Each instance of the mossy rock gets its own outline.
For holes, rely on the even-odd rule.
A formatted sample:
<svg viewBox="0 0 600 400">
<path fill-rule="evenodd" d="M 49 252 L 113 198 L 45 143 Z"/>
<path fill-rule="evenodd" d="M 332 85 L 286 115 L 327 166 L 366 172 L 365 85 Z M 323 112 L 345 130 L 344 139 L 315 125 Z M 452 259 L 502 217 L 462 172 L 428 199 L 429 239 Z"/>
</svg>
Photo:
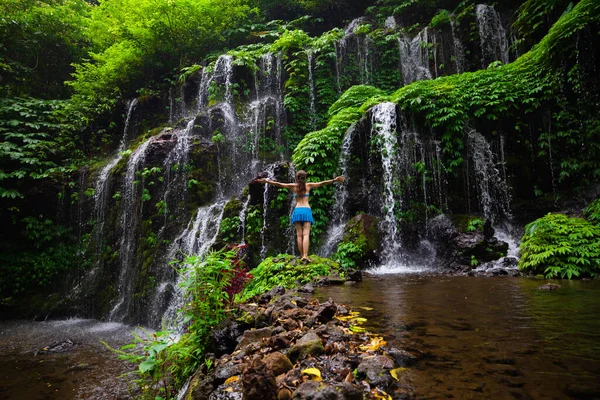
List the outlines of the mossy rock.
<svg viewBox="0 0 600 400">
<path fill-rule="evenodd" d="M 478 216 L 462 214 L 449 214 L 447 216 L 459 233 L 466 233 L 473 232 L 469 230 L 469 225 L 478 229 L 479 226 L 483 227 L 484 218 Z M 482 221 L 480 225 L 478 221 Z"/>
<path fill-rule="evenodd" d="M 338 252 L 335 257 L 349 257 L 356 267 L 366 268 L 370 263 L 376 259 L 378 251 L 380 247 L 380 236 L 378 226 L 379 223 L 378 218 L 367 214 L 359 214 L 351 219 L 347 224 L 344 230 L 344 235 L 338 247 Z M 342 255 L 342 249 L 349 246 L 353 249 L 353 251 Z"/>
<path fill-rule="evenodd" d="M 256 296 L 268 291 L 277 286 L 282 286 L 286 288 L 290 288 L 317 280 L 321 277 L 327 276 L 339 272 L 339 264 L 331 259 L 320 257 L 313 255 L 309 257 L 311 261 L 307 263 L 302 262 L 300 258 L 287 254 L 280 254 L 275 257 L 268 257 L 254 269 L 250 271 L 253 278 L 244 290 L 242 297 L 246 299 Z"/>
</svg>

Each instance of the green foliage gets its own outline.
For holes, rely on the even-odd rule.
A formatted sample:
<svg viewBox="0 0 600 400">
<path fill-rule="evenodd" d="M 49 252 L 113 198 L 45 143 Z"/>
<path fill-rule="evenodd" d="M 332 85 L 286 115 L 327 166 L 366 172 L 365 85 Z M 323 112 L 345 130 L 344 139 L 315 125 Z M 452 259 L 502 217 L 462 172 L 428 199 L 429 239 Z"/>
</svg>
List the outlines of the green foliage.
<svg viewBox="0 0 600 400">
<path fill-rule="evenodd" d="M 433 28 L 442 28 L 442 27 L 450 25 L 451 21 L 451 12 L 447 10 L 440 10 L 431 20 L 429 26 Z"/>
<path fill-rule="evenodd" d="M 204 356 L 211 329 L 231 313 L 229 306 L 230 297 L 226 290 L 231 280 L 235 266 L 236 252 L 222 251 L 212 252 L 203 257 L 191 256 L 185 258 L 178 271 L 182 278 L 181 285 L 186 301 L 183 309 L 179 310 L 186 332 L 176 341 L 174 333 L 165 331 L 145 335 L 135 334 L 134 342 L 116 350 L 120 358 L 138 364 L 138 369 L 134 372 L 137 376 L 137 383 L 142 390 L 142 398 L 154 399 L 158 396 L 165 398 L 176 398 L 177 388 L 181 387 L 189 376 L 205 363 Z"/>
<path fill-rule="evenodd" d="M 238 216 L 234 216 L 230 218 L 223 218 L 221 222 L 219 234 L 222 239 L 223 239 L 225 243 L 230 243 L 236 238 L 238 231 L 240 227 L 240 219 Z"/>
<path fill-rule="evenodd" d="M 265 259 L 263 262 L 250 272 L 254 277 L 252 281 L 248 284 L 240 297 L 243 301 L 265 292 L 277 286 L 282 286 L 286 288 L 291 288 L 299 284 L 304 284 L 315 280 L 321 276 L 326 276 L 339 269 L 339 265 L 333 261 L 328 259 L 315 256 L 311 256 L 311 262 L 307 264 L 303 264 L 298 259 L 291 255 L 285 254 L 281 254 L 275 257 Z"/>
<path fill-rule="evenodd" d="M 597 198 L 589 204 L 587 208 L 584 211 L 584 215 L 587 220 L 598 225 L 599 223 L 600 225 L 600 198 Z"/>
<path fill-rule="evenodd" d="M 574 277 L 596 277 L 600 272 L 600 226 L 592 224 L 581 218 L 571 218 L 561 214 L 549 214 L 527 225 L 525 233 L 521 240 L 519 265 L 520 269 L 536 274 L 544 274 L 548 277 L 570 278 Z"/>
<path fill-rule="evenodd" d="M 468 221 L 467 229 L 466 227 L 467 232 L 474 232 L 478 230 L 483 231 L 484 222 L 482 219 L 478 218 L 473 218 Z"/>
<path fill-rule="evenodd" d="M 25 190 L 32 187 L 35 180 L 60 178 L 76 169 L 74 164 L 66 165 L 61 159 L 69 157 L 64 153 L 71 152 L 72 157 L 77 155 L 73 148 L 73 144 L 66 133 L 70 126 L 61 122 L 60 112 L 64 109 L 65 101 L 60 101 L 29 99 L 0 99 L 0 198 L 23 198 Z"/>
<path fill-rule="evenodd" d="M 69 228 L 57 224 L 40 214 L 39 216 L 22 218 L 12 229 L 12 235 L 19 237 L 20 241 L 15 241 L 13 237 L 3 237 L 0 241 L 0 293 L 8 295 L 17 294 L 33 288 L 41 288 L 53 282 L 54 278 L 65 272 L 84 265 L 86 261 L 72 232 Z"/>
<path fill-rule="evenodd" d="M 342 269 L 352 268 L 356 268 L 356 260 L 361 258 L 365 255 L 363 249 L 352 242 L 343 242 L 338 245 L 337 250 L 333 257 L 334 260 L 339 264 Z"/>
<path fill-rule="evenodd" d="M 72 71 L 71 64 L 80 60 L 85 54 L 89 47 L 85 32 L 86 28 L 85 21 L 91 8 L 89 4 L 83 0 L 42 0 L 38 1 L 26 0 L 1 0 L 0 5 L 0 63 L 0 97 L 11 97 L 32 96 L 50 98 L 66 98 L 69 92 L 62 82 L 68 80 Z"/>
<path fill-rule="evenodd" d="M 352 107 L 353 108 L 358 108 L 368 99 L 382 97 L 386 94 L 381 89 L 366 85 L 355 85 L 343 93 L 337 101 L 329 108 L 328 113 L 331 117 L 343 109 Z"/>
<path fill-rule="evenodd" d="M 75 80 L 69 83 L 75 91 L 73 106 L 82 111 L 90 118 L 111 110 L 120 96 L 134 93 L 135 89 L 142 87 L 159 89 L 165 77 L 178 71 L 192 60 L 202 59 L 209 52 L 223 47 L 228 42 L 223 32 L 244 22 L 253 13 L 245 0 L 115 0 L 101 2 L 99 6 L 94 7 L 88 22 L 88 38 L 93 44 L 94 52 L 90 53 L 90 59 L 76 64 L 74 76 Z"/>
</svg>

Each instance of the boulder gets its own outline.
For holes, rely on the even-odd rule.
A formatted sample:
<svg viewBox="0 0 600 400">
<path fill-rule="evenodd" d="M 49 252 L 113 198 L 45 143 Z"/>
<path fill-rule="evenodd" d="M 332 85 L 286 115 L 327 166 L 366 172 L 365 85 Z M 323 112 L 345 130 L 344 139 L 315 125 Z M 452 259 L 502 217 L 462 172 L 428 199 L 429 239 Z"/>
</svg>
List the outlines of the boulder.
<svg viewBox="0 0 600 400">
<path fill-rule="evenodd" d="M 314 331 L 309 331 L 297 341 L 295 345 L 290 349 L 288 353 L 288 357 L 294 362 L 302 359 L 308 356 L 308 355 L 315 356 L 322 354 L 324 351 L 324 347 L 320 338 Z"/>
<path fill-rule="evenodd" d="M 264 327 L 266 328 L 246 330 L 243 334 L 236 348 L 238 350 L 252 343 L 259 342 L 261 339 L 271 337 L 273 328 L 271 327 Z"/>
<path fill-rule="evenodd" d="M 187 390 L 183 396 L 183 400 L 208 400 L 211 394 L 215 390 L 214 381 L 214 376 L 205 374 L 201 369 L 193 375 L 188 386 Z"/>
<path fill-rule="evenodd" d="M 328 301 L 322 304 L 315 317 L 317 321 L 322 323 L 326 323 L 332 320 L 335 315 L 337 311 L 337 305 L 330 298 Z"/>
<path fill-rule="evenodd" d="M 428 227 L 428 236 L 435 249 L 437 258 L 446 268 L 456 271 L 468 270 L 486 262 L 494 261 L 506 256 L 508 249 L 508 244 L 495 238 L 493 229 L 489 220 L 482 222 L 479 217 L 467 215 L 442 215 L 432 218 Z"/>
<path fill-rule="evenodd" d="M 377 253 L 381 245 L 377 218 L 367 214 L 359 214 L 351 219 L 345 226 L 343 238 L 338 247 L 346 243 L 351 243 L 359 251 L 350 253 L 346 257 L 350 257 L 357 267 L 362 268 L 366 268 L 372 263 L 377 261 Z"/>
<path fill-rule="evenodd" d="M 277 376 L 286 373 L 293 368 L 293 366 L 289 358 L 280 352 L 274 352 L 264 357 L 263 361 L 266 365 L 268 367 L 272 370 L 274 375 Z"/>
<path fill-rule="evenodd" d="M 230 319 L 226 319 L 220 323 L 212 330 L 209 341 L 209 351 L 213 353 L 218 357 L 224 354 L 228 354 L 234 351 L 244 331 L 244 325 L 241 324 Z"/>
<path fill-rule="evenodd" d="M 272 370 L 266 366 L 266 364 L 261 361 L 260 357 L 256 357 L 246 368 L 242 374 L 243 396 L 244 400 L 260 400 L 277 398 L 277 384 Z"/>
</svg>

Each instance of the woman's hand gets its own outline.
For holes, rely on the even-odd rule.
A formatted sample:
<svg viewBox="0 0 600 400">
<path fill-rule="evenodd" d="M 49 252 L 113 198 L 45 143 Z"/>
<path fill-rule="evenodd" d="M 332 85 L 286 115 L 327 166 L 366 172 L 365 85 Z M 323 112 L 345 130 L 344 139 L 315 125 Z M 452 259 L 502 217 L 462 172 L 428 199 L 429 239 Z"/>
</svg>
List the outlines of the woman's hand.
<svg viewBox="0 0 600 400">
<path fill-rule="evenodd" d="M 335 178 L 334 177 L 334 182 L 343 182 L 345 181 L 345 177 L 343 176 L 339 176 Z"/>
</svg>

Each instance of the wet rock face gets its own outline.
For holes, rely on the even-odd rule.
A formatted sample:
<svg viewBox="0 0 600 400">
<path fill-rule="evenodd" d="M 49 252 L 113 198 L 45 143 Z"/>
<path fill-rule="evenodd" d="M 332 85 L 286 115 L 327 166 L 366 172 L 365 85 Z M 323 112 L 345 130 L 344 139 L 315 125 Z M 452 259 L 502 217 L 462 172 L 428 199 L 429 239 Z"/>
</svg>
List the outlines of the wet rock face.
<svg viewBox="0 0 600 400">
<path fill-rule="evenodd" d="M 227 319 L 214 328 L 211 334 L 209 348 L 217 357 L 227 353 L 231 353 L 236 347 L 240 338 L 247 327 L 237 322 Z"/>
<path fill-rule="evenodd" d="M 245 400 L 260 400 L 277 398 L 277 386 L 273 372 L 258 356 L 252 362 L 244 371 L 242 375 L 243 395 Z"/>
<path fill-rule="evenodd" d="M 477 264 L 496 260 L 506 255 L 508 250 L 508 243 L 498 240 L 493 236 L 495 232 L 488 220 L 481 226 L 469 232 L 469 222 L 477 218 L 470 216 L 454 215 L 450 217 L 445 215 L 440 215 L 431 220 L 428 230 L 428 236 L 435 247 L 438 260 L 447 268 L 454 271 L 460 271 L 466 267 L 470 270 L 476 259 Z"/>
<path fill-rule="evenodd" d="M 351 243 L 360 249 L 360 255 L 353 260 L 357 266 L 363 268 L 367 267 L 372 263 L 377 261 L 377 253 L 381 246 L 378 225 L 378 218 L 367 214 L 359 214 L 351 219 L 346 225 L 344 229 L 344 235 L 340 244 L 345 243 Z"/>
</svg>

